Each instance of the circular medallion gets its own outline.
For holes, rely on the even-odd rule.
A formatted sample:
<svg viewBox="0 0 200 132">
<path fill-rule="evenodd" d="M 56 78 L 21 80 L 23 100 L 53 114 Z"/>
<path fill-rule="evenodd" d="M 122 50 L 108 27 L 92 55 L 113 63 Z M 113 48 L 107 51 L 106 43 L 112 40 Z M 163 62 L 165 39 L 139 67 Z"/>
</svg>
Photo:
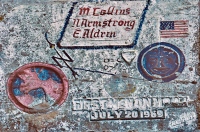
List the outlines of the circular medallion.
<svg viewBox="0 0 200 132">
<path fill-rule="evenodd" d="M 64 74 L 61 70 L 54 66 L 49 64 L 37 62 L 33 62 L 35 63 L 30 63 L 22 66 L 13 72 L 10 76 L 7 82 L 7 93 L 11 101 L 21 110 L 28 113 L 36 113 L 47 112 L 58 107 L 59 106 L 64 102 L 67 97 L 68 93 L 68 81 Z"/>
<path fill-rule="evenodd" d="M 181 50 L 177 47 L 171 44 L 165 42 L 161 42 L 159 43 L 155 43 L 151 45 L 148 46 L 141 51 L 139 55 L 137 65 L 138 69 L 142 76 L 148 80 L 153 81 L 164 82 L 168 82 L 176 78 L 183 70 L 185 66 L 185 58 Z"/>
</svg>

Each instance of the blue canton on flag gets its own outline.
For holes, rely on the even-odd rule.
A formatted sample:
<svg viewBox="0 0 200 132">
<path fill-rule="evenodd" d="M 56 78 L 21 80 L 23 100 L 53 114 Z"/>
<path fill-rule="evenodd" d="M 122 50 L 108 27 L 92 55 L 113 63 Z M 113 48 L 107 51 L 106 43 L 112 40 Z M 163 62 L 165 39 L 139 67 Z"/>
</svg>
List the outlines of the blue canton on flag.
<svg viewBox="0 0 200 132">
<path fill-rule="evenodd" d="M 160 24 L 160 30 L 165 30 L 174 29 L 174 21 L 161 21 Z"/>
</svg>

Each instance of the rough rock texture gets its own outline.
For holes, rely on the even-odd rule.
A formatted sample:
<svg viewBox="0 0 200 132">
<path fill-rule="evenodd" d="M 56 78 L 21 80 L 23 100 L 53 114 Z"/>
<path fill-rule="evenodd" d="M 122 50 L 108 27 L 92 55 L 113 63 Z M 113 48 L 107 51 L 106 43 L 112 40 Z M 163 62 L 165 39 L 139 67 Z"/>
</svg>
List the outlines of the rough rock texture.
<svg viewBox="0 0 200 132">
<path fill-rule="evenodd" d="M 62 41 L 58 40 L 61 35 L 65 25 L 66 19 L 75 0 L 28 0 L 1 0 L 0 3 L 0 101 L 0 131 L 5 132 L 35 132 L 39 131 L 56 132 L 68 131 L 95 132 L 99 131 L 110 132 L 149 132 L 158 131 L 163 132 L 172 131 L 176 132 L 181 131 L 191 132 L 192 131 L 197 131 L 200 127 L 198 119 L 199 117 L 199 35 L 199 0 L 151 0 L 149 4 L 144 0 L 135 0 L 142 3 L 138 16 L 135 14 L 136 25 L 133 30 L 133 41 L 137 44 L 130 48 L 125 47 L 118 48 L 114 47 L 110 48 L 105 47 L 97 48 L 85 48 L 59 49 L 59 45 L 52 45 L 58 43 L 65 44 L 68 39 L 66 34 L 73 33 L 73 30 L 66 28 Z M 9 99 L 6 92 L 6 84 L 9 77 L 14 70 L 23 65 L 32 62 L 42 62 L 50 64 L 54 64 L 64 72 L 69 81 L 69 94 L 64 104 L 54 111 L 43 113 L 28 114 L 18 109 Z M 146 47 L 157 42 L 165 42 L 174 45 L 180 49 L 185 58 L 185 63 L 183 71 L 175 73 L 178 76 L 168 82 L 160 82 L 159 79 L 150 81 L 141 74 L 138 67 L 138 58 L 141 52 Z M 174 21 L 177 20 L 188 20 L 188 34 L 184 37 L 178 37 L 162 38 L 160 34 L 160 21 Z M 94 1 L 87 0 L 94 6 L 100 6 L 104 4 L 111 5 L 113 1 Z M 61 56 L 69 61 L 65 61 L 58 60 L 59 64 L 52 59 L 53 56 L 57 58 Z M 111 27 L 104 31 L 115 30 L 119 33 L 123 33 L 115 27 Z M 68 43 L 76 44 L 77 38 Z M 75 5 L 74 9 L 78 12 L 79 8 Z M 167 47 L 175 52 L 173 47 Z M 47 32 L 48 40 L 44 37 Z M 89 39 L 88 43 L 95 43 Z M 145 17 L 141 16 L 145 11 Z M 78 4 L 81 8 L 80 0 Z M 147 5 L 148 10 L 144 10 Z M 83 43 L 87 46 L 87 41 Z M 177 61 L 182 60 L 178 57 Z"/>
</svg>

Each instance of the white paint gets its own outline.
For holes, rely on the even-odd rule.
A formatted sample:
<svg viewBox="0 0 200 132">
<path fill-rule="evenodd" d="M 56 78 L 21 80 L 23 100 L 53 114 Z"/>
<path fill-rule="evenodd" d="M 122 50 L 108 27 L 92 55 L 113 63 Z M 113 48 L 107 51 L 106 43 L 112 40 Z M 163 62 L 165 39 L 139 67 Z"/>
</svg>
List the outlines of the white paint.
<svg viewBox="0 0 200 132">
<path fill-rule="evenodd" d="M 197 116 L 195 112 L 189 112 L 185 113 L 185 112 L 180 115 L 176 117 L 178 118 L 175 120 L 170 120 L 169 125 L 170 128 L 178 128 L 182 126 L 184 126 L 184 124 L 191 125 L 192 125 L 194 121 L 196 121 Z"/>
<path fill-rule="evenodd" d="M 132 43 L 133 37 L 138 27 L 140 17 L 145 6 L 146 1 L 117 1 L 119 2 L 110 1 L 109 3 L 105 4 L 97 4 L 89 2 L 83 2 L 78 3 L 75 7 L 68 26 L 67 27 L 63 40 L 61 44 L 63 46 L 72 46 L 70 47 L 77 46 L 103 46 L 116 45 L 120 46 L 125 45 L 129 45 Z M 80 25 L 83 21 L 83 24 L 87 18 L 88 21 L 97 21 L 101 22 L 101 26 L 93 26 L 89 27 L 84 25 L 85 26 L 80 27 Z M 113 15 L 105 14 L 107 15 L 103 15 L 93 16 L 99 13 L 101 10 L 105 10 L 108 13 L 109 7 L 113 7 L 115 13 L 117 9 L 118 10 L 117 14 L 113 13 Z M 106 37 L 100 32 L 115 32 L 115 37 Z M 118 25 L 120 20 L 125 21 L 129 21 L 129 25 L 125 24 L 122 26 L 117 26 Z M 88 15 L 87 14 L 87 9 L 85 12 L 86 15 L 84 15 L 84 10 L 81 15 L 79 15 L 81 12 L 80 8 L 89 8 Z M 125 14 L 127 14 L 127 15 L 119 15 L 119 10 L 125 10 Z M 130 14 L 126 13 L 129 8 L 130 10 Z M 129 32 L 125 30 L 126 28 L 130 28 Z M 134 28 L 132 24 L 132 22 L 135 21 Z M 93 37 L 89 38 L 91 32 Z M 86 35 L 89 32 L 85 31 L 88 29 L 90 34 Z M 103 26 L 106 22 L 107 23 L 105 27 Z M 94 37 L 95 33 L 98 37 Z M 114 25 L 114 21 L 117 21 Z M 105 37 L 100 37 L 102 35 Z M 94 8 L 98 8 L 99 9 L 94 9 Z M 64 17 L 63 20 L 65 19 Z M 75 37 L 72 36 L 74 35 Z"/>
</svg>

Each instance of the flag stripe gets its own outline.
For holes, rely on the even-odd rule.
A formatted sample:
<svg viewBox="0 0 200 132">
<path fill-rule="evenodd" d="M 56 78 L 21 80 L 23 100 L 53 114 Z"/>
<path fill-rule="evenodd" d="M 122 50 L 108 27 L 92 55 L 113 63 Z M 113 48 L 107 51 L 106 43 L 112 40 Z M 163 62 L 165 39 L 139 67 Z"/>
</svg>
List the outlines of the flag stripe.
<svg viewBox="0 0 200 132">
<path fill-rule="evenodd" d="M 188 24 L 188 22 L 174 22 L 174 24 Z"/>
<path fill-rule="evenodd" d="M 162 36 L 184 36 L 189 34 L 185 33 L 183 34 L 169 34 L 171 35 L 167 34 L 163 34 Z"/>
<path fill-rule="evenodd" d="M 173 34 L 187 34 L 189 33 L 181 32 L 180 33 L 174 32 L 176 33 L 172 32 L 167 32 L 169 33 L 162 33 L 162 35 L 170 34 L 168 35 Z"/>
<path fill-rule="evenodd" d="M 187 27 L 187 25 L 174 25 L 174 27 Z"/>
<path fill-rule="evenodd" d="M 176 35 L 185 34 L 189 34 L 187 33 L 178 33 L 180 34 L 175 33 L 172 33 L 168 34 L 161 34 L 164 35 Z"/>
<path fill-rule="evenodd" d="M 184 37 L 188 37 L 188 35 L 183 35 L 185 36 L 160 36 L 163 38 L 173 38 Z"/>
<path fill-rule="evenodd" d="M 170 36 L 172 35 L 168 36 L 170 35 L 166 36 L 162 36 L 162 38 L 171 38 L 175 37 L 173 38 L 178 37 L 187 37 L 189 35 L 178 35 Z"/>
<path fill-rule="evenodd" d="M 164 35 L 161 36 L 187 36 L 189 34 L 182 34 L 176 35 L 178 34 L 173 34 L 167 35 L 168 34 Z"/>
<path fill-rule="evenodd" d="M 177 28 L 188 28 L 188 26 L 177 26 L 175 24 L 174 28 L 176 29 Z"/>
<path fill-rule="evenodd" d="M 185 32 L 189 30 L 187 29 L 177 29 L 175 30 L 169 30 L 163 31 L 164 30 L 159 31 L 164 33 L 165 32 L 179 32 L 184 31 Z"/>
<path fill-rule="evenodd" d="M 171 31 L 169 30 L 165 31 L 160 31 L 160 33 L 171 33 L 169 32 L 173 33 L 174 32 L 175 33 L 180 32 L 181 33 L 182 32 L 187 33 L 188 30 L 174 30 L 176 31 L 172 30 Z"/>
<path fill-rule="evenodd" d="M 187 29 L 183 30 L 184 29 L 180 29 L 178 30 L 170 30 L 164 31 L 160 31 L 161 33 L 170 32 L 187 32 L 188 30 Z"/>
</svg>

